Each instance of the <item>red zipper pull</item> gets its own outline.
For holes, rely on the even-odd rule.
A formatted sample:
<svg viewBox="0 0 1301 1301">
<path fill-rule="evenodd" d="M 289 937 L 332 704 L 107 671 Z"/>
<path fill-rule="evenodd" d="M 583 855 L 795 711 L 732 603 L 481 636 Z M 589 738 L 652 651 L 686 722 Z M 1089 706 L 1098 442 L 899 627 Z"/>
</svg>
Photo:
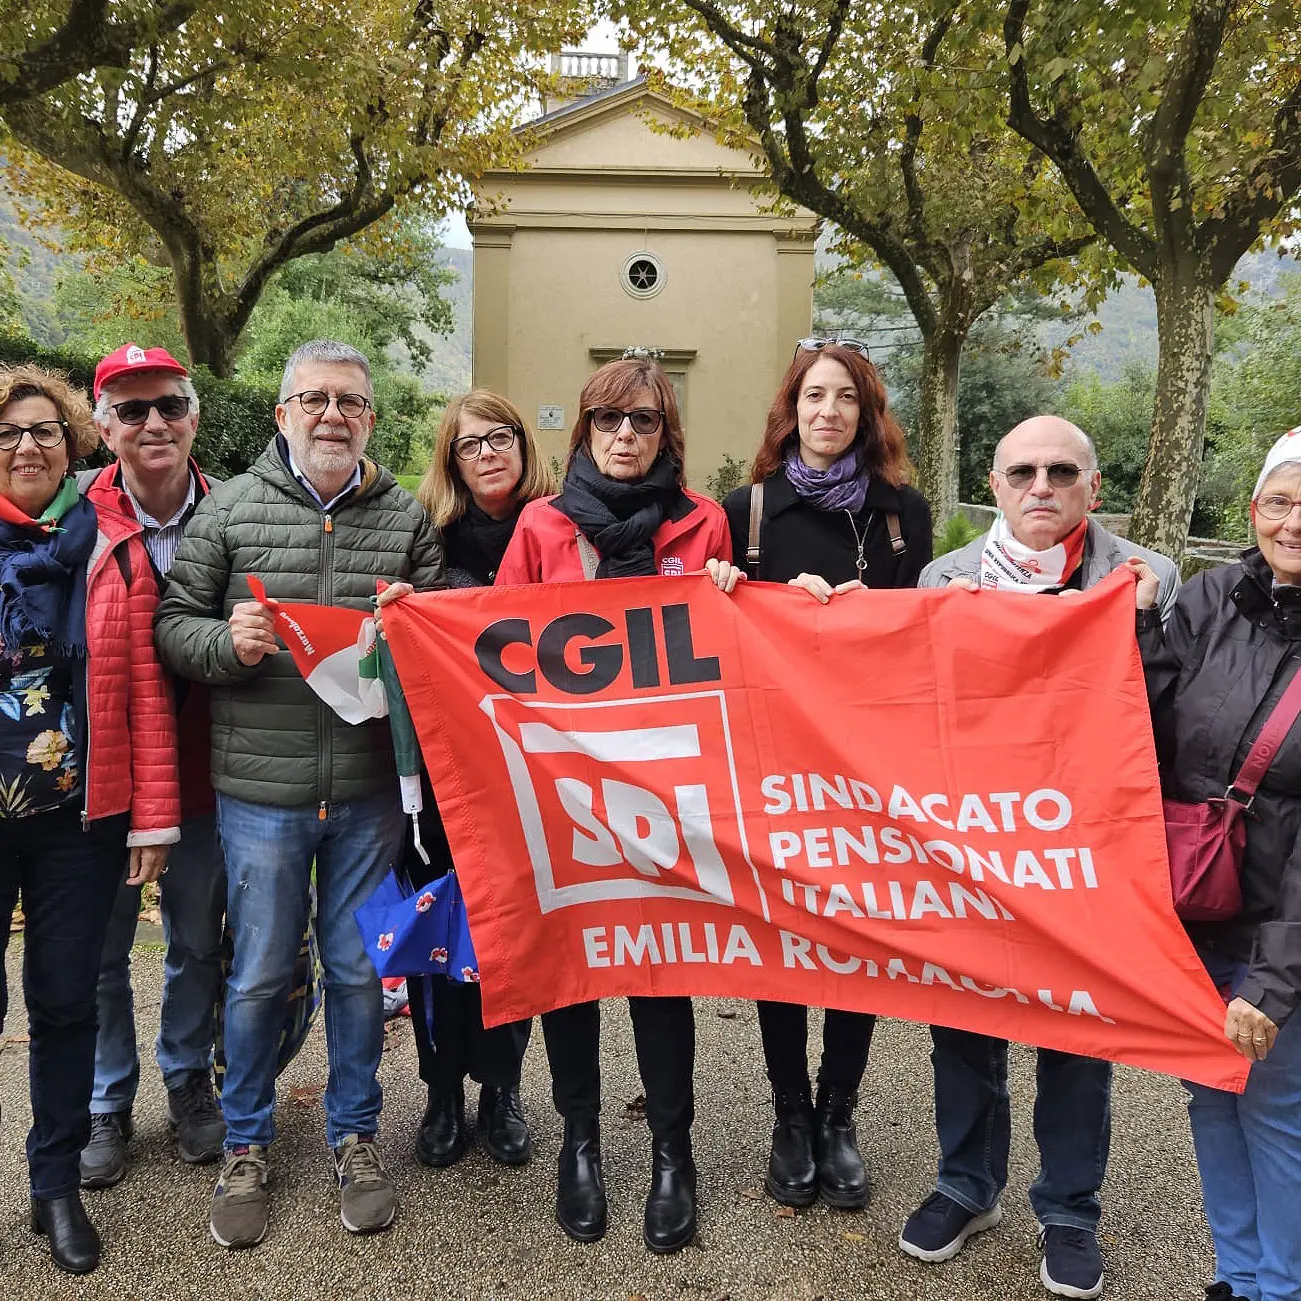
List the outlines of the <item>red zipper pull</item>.
<svg viewBox="0 0 1301 1301">
<path fill-rule="evenodd" d="M 327 820 L 327 805 L 325 801 L 320 801 L 318 808 L 318 820 L 323 821 Z"/>
<path fill-rule="evenodd" d="M 328 534 L 333 532 L 332 518 L 328 513 L 324 517 L 324 532 Z"/>
</svg>

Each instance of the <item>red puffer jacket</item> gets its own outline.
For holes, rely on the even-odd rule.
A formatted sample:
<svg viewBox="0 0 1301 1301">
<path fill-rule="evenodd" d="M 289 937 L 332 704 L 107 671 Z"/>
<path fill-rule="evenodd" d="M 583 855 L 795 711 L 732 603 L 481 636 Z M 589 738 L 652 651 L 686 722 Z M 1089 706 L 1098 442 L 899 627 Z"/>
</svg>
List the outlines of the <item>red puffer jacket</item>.
<svg viewBox="0 0 1301 1301">
<path fill-rule="evenodd" d="M 84 816 L 90 820 L 130 812 L 130 846 L 175 843 L 180 838 L 180 806 L 175 716 L 171 692 L 153 644 L 153 616 L 159 597 L 148 554 L 129 522 L 114 511 L 98 512 L 98 537 L 87 570 L 87 771 Z"/>
<path fill-rule="evenodd" d="M 495 579 L 496 586 L 540 582 L 581 581 L 584 577 L 576 524 L 552 505 L 552 497 L 535 500 L 523 509 Z M 674 517 L 665 520 L 653 537 L 656 568 L 660 575 L 679 575 L 704 570 L 707 559 L 732 560 L 732 547 L 728 521 L 721 507 L 712 499 L 683 488 L 683 504 Z"/>
<path fill-rule="evenodd" d="M 211 725 L 209 692 L 206 685 L 168 675 L 177 705 L 176 719 L 182 818 L 211 814 L 215 807 L 210 770 L 210 741 Z M 84 495 L 94 506 L 101 520 L 107 510 L 124 518 L 134 536 L 143 535 L 143 529 L 135 515 L 131 500 L 121 485 L 121 466 L 115 461 L 92 475 L 78 475 Z M 208 495 L 215 480 L 209 481 L 191 459 L 190 465 L 196 486 L 196 504 Z"/>
</svg>

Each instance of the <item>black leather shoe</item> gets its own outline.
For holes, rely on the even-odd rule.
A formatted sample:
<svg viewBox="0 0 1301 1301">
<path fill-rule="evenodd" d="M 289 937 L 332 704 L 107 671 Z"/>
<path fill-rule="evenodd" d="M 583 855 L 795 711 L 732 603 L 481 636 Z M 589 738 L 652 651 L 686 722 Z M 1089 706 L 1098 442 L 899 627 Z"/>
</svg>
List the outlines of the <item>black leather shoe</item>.
<svg viewBox="0 0 1301 1301">
<path fill-rule="evenodd" d="M 52 1262 L 67 1273 L 84 1274 L 94 1271 L 100 1262 L 101 1243 L 98 1233 L 86 1214 L 78 1191 L 53 1200 L 31 1198 L 31 1228 L 35 1234 L 48 1236 Z"/>
<path fill-rule="evenodd" d="M 508 1166 L 517 1166 L 529 1162 L 533 1151 L 530 1133 L 521 1107 L 518 1086 L 502 1088 L 485 1085 L 481 1089 L 477 1120 L 477 1131 L 485 1148 L 493 1159 Z"/>
<path fill-rule="evenodd" d="M 855 1093 L 819 1084 L 815 1111 L 816 1128 L 817 1185 L 823 1200 L 832 1207 L 849 1210 L 862 1209 L 868 1203 L 870 1188 L 864 1164 L 857 1145 L 853 1111 L 858 1101 Z"/>
<path fill-rule="evenodd" d="M 806 1083 L 802 1088 L 775 1093 L 773 1098 L 776 1120 L 773 1131 L 770 1157 L 765 1182 L 766 1191 L 780 1204 L 793 1207 L 807 1207 L 816 1200 L 818 1188 L 818 1172 L 814 1152 L 814 1110 L 809 1088 Z"/>
<path fill-rule="evenodd" d="M 573 1240 L 592 1243 L 603 1237 L 607 1227 L 607 1204 L 601 1165 L 599 1122 L 595 1116 L 569 1119 L 565 1121 L 563 1143 L 559 1158 L 556 1211 L 558 1223 Z"/>
<path fill-rule="evenodd" d="M 460 1160 L 469 1146 L 471 1135 L 466 1122 L 463 1087 L 458 1086 L 454 1091 L 441 1092 L 430 1087 L 428 1103 L 421 1123 L 416 1142 L 416 1156 L 422 1163 L 435 1168 L 443 1168 L 454 1164 Z"/>
<path fill-rule="evenodd" d="M 691 1242 L 695 1235 L 697 1223 L 696 1172 L 688 1132 L 661 1139 L 653 1139 L 651 1184 L 645 1210 L 644 1241 L 650 1251 L 660 1254 L 676 1252 Z"/>
</svg>

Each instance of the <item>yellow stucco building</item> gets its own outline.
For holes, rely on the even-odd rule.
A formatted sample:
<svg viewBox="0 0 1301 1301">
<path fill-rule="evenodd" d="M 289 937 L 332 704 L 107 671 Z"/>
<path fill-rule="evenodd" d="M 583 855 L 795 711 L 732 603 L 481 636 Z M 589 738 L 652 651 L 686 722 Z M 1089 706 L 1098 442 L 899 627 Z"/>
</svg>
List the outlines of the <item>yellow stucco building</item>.
<svg viewBox="0 0 1301 1301">
<path fill-rule="evenodd" d="M 803 209 L 773 214 L 749 190 L 760 169 L 754 155 L 719 144 L 710 133 L 666 135 L 646 120 L 677 127 L 704 125 L 638 78 L 627 81 L 625 56 L 566 55 L 561 70 L 586 76 L 605 89 L 561 105 L 528 125 L 531 142 L 525 171 L 488 173 L 469 223 L 474 242 L 473 382 L 508 395 L 537 426 L 548 454 L 561 455 L 576 416 L 579 389 L 595 367 L 634 346 L 657 348 L 680 399 L 687 436 L 687 477 L 700 488 L 728 454 L 749 462 L 758 443 L 767 409 L 797 340 L 810 332 L 817 218 Z"/>
</svg>

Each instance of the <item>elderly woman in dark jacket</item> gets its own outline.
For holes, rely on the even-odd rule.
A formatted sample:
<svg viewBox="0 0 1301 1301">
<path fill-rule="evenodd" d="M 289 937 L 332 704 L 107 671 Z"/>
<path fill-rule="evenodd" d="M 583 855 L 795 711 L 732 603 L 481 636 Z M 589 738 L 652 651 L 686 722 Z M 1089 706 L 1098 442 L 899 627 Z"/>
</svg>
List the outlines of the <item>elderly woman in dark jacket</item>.
<svg viewBox="0 0 1301 1301">
<path fill-rule="evenodd" d="M 1294 1301 L 1301 1296 L 1301 1239 L 1297 1219 L 1301 1190 L 1301 899 L 1301 723 L 1292 726 L 1261 782 L 1246 823 L 1246 848 L 1241 872 L 1242 910 L 1232 921 L 1188 923 L 1186 928 L 1226 1001 L 1225 1035 L 1252 1065 L 1242 1096 L 1190 1084 L 1190 1114 L 1206 1209 L 1217 1256 L 1217 1280 L 1207 1294 L 1216 1301 Z M 1301 427 L 1272 449 L 1253 495 L 1252 514 L 1258 545 L 1246 551 L 1239 562 L 1197 574 L 1183 587 L 1165 631 L 1152 604 L 1156 587 L 1150 570 L 1138 562 L 1139 635 L 1147 674 L 1165 796 L 1193 803 L 1223 797 L 1257 735 L 1301 665 Z"/>
<path fill-rule="evenodd" d="M 888 412 L 884 386 L 860 344 L 803 339 L 775 397 L 752 472 L 753 484 L 730 493 L 724 502 L 736 561 L 749 563 L 750 577 L 799 586 L 822 603 L 859 588 L 912 588 L 932 555 L 931 515 L 925 499 L 906 483 L 910 470 L 902 432 Z M 807 1010 L 803 1005 L 760 1001 L 759 1020 L 776 1116 L 765 1186 L 772 1197 L 786 1206 L 808 1206 L 819 1196 L 835 1208 L 859 1209 L 869 1200 L 869 1181 L 857 1144 L 853 1114 L 876 1019 L 868 1014 L 829 1009 L 825 1012 L 816 1104 L 811 1092 L 807 1060 Z"/>
</svg>

